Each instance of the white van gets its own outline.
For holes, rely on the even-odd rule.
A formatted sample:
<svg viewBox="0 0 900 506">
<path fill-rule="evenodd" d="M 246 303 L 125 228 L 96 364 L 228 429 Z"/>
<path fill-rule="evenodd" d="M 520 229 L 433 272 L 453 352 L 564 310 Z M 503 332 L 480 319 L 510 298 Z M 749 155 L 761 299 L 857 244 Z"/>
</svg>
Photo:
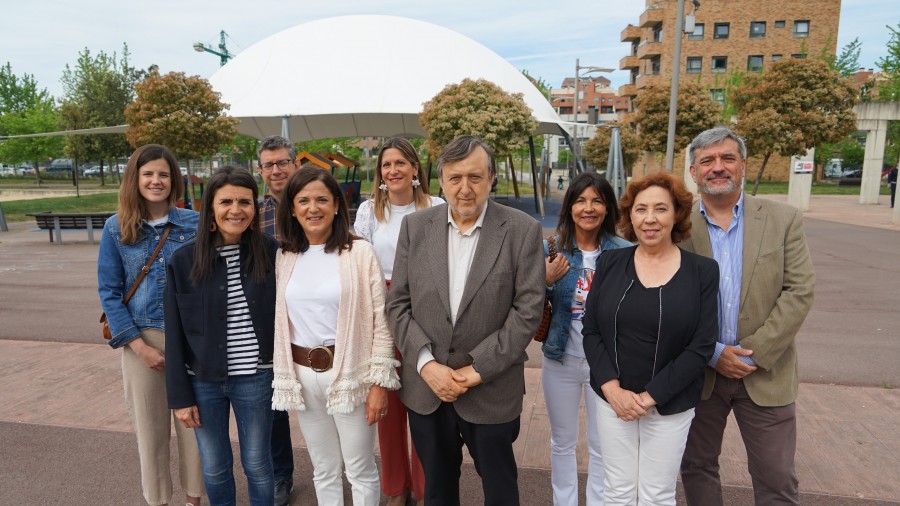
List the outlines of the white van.
<svg viewBox="0 0 900 506">
<path fill-rule="evenodd" d="M 842 159 L 829 159 L 825 164 L 824 170 L 824 174 L 825 178 L 840 178 L 842 174 Z"/>
</svg>

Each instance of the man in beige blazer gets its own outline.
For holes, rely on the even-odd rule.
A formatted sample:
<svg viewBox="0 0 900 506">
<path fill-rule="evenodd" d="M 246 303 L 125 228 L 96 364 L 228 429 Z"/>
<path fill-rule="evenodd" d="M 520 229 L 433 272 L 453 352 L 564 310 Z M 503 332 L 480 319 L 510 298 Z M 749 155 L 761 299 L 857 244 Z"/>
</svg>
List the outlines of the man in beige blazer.
<svg viewBox="0 0 900 506">
<path fill-rule="evenodd" d="M 720 266 L 719 308 L 719 342 L 707 369 L 702 399 L 696 409 L 681 468 L 682 478 L 688 504 L 706 506 L 723 504 L 718 461 L 727 416 L 733 409 L 748 455 L 748 464 L 757 505 L 799 504 L 798 483 L 794 467 L 796 443 L 795 401 L 798 387 L 796 336 L 813 302 L 814 273 L 802 226 L 802 213 L 788 205 L 745 195 L 742 189 L 746 166 L 746 149 L 743 139 L 727 128 L 715 128 L 699 134 L 690 145 L 691 174 L 698 186 L 701 199 L 694 206 L 691 238 L 680 244 L 684 249 L 715 258 Z"/>
<path fill-rule="evenodd" d="M 483 484 L 485 504 L 518 504 L 517 471 L 512 445 L 518 435 L 524 391 L 525 350 L 541 319 L 545 287 L 540 223 L 523 213 L 488 200 L 496 169 L 490 148 L 474 136 L 460 136 L 445 147 L 438 160 L 438 176 L 448 204 L 411 213 L 402 222 L 387 307 L 389 325 L 403 358 L 399 396 L 408 409 L 410 431 L 425 473 L 425 503 L 429 505 L 458 505 L 462 443 L 467 445 Z"/>
</svg>

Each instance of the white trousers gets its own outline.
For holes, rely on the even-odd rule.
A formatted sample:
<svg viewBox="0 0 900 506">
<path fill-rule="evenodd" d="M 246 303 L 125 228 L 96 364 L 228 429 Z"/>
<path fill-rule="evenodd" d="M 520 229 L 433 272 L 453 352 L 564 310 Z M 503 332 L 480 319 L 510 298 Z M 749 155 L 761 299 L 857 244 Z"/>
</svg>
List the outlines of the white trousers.
<svg viewBox="0 0 900 506">
<path fill-rule="evenodd" d="M 676 505 L 676 482 L 690 427 L 694 414 L 694 409 L 667 416 L 660 415 L 654 407 L 647 414 L 635 421 L 627 422 L 619 419 L 606 401 L 598 399 L 598 415 L 600 439 L 604 457 L 605 485 L 605 495 L 606 505 Z"/>
<path fill-rule="evenodd" d="M 351 487 L 354 506 L 378 506 L 380 499 L 380 479 L 374 453 L 375 425 L 367 426 L 364 402 L 350 413 L 329 415 L 326 411 L 326 394 L 335 374 L 334 369 L 319 374 L 309 368 L 293 364 L 302 386 L 302 393 L 306 411 L 297 411 L 297 418 L 308 449 L 313 467 L 313 479 L 319 505 L 343 506 L 342 464 Z"/>
<path fill-rule="evenodd" d="M 603 460 L 598 429 L 596 404 L 602 401 L 590 387 L 590 370 L 585 358 L 565 354 L 563 363 L 544 357 L 542 367 L 542 384 L 551 430 L 551 478 L 554 506 L 578 506 L 578 481 L 576 451 L 579 432 L 579 412 L 582 397 L 585 403 L 587 420 L 586 432 L 589 454 L 586 497 L 588 506 L 602 506 L 604 502 L 604 481 Z"/>
</svg>

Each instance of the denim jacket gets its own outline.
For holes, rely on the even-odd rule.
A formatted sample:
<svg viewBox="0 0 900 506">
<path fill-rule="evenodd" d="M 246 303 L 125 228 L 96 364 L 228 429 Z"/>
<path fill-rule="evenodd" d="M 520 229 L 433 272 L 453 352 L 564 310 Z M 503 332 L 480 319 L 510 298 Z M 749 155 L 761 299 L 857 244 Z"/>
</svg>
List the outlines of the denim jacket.
<svg viewBox="0 0 900 506">
<path fill-rule="evenodd" d="M 572 299 L 575 292 L 580 269 L 576 268 L 581 266 L 583 261 L 582 252 L 576 246 L 571 254 L 558 245 L 557 250 L 568 261 L 570 268 L 564 276 L 547 289 L 547 296 L 551 299 L 552 309 L 550 325 L 547 338 L 542 345 L 542 351 L 545 357 L 562 362 L 569 337 L 572 320 Z M 601 240 L 601 255 L 604 251 L 632 246 L 630 242 L 617 236 L 604 234 Z M 547 241 L 544 240 L 544 251 L 545 257 L 549 255 Z M 601 257 L 597 256 L 597 264 Z M 556 236 L 557 244 L 560 237 Z"/>
<path fill-rule="evenodd" d="M 164 314 L 163 309 L 166 281 L 166 265 L 175 251 L 196 237 L 199 216 L 197 212 L 173 207 L 169 213 L 168 220 L 173 226 L 164 246 L 145 277 L 126 306 L 121 303 L 161 238 L 166 225 L 153 227 L 145 222 L 141 223 L 141 233 L 143 237 L 133 244 L 122 244 L 117 214 L 105 222 L 99 248 L 98 261 L 98 289 L 101 305 L 106 314 L 112 337 L 108 344 L 116 349 L 139 337 L 141 329 L 147 328 L 164 329 Z"/>
</svg>

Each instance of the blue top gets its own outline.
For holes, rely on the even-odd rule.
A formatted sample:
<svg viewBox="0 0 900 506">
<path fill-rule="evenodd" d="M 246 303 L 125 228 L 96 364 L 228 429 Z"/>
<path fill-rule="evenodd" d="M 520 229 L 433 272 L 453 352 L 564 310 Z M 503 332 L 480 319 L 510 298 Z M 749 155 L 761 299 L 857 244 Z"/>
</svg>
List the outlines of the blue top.
<svg viewBox="0 0 900 506">
<path fill-rule="evenodd" d="M 717 261 L 720 270 L 718 303 L 719 325 L 719 335 L 714 354 L 707 365 L 715 367 L 723 350 L 726 345 L 740 347 L 737 334 L 742 282 L 742 272 L 744 225 L 744 197 L 743 192 L 732 210 L 732 217 L 727 231 L 714 223 L 707 215 L 704 203 L 700 200 L 700 212 L 706 221 L 713 258 Z M 739 360 L 751 366 L 756 365 L 752 358 L 739 355 Z"/>
<path fill-rule="evenodd" d="M 552 310 L 550 325 L 547 338 L 542 345 L 542 351 L 545 357 L 562 362 L 570 335 L 570 329 L 572 322 L 572 301 L 583 262 L 582 251 L 575 246 L 571 254 L 564 249 L 559 243 L 559 237 L 555 236 L 558 254 L 565 256 L 570 267 L 566 274 L 549 287 L 547 293 L 551 300 Z M 632 246 L 632 244 L 624 239 L 614 235 L 604 234 L 601 239 L 601 254 L 597 258 L 597 266 L 604 251 L 617 249 Z M 545 258 L 549 254 L 547 241 L 544 240 L 544 252 Z"/>
<path fill-rule="evenodd" d="M 121 303 L 143 267 L 149 259 L 158 244 L 166 225 L 165 223 L 153 227 L 144 220 L 140 225 L 142 237 L 133 244 L 122 244 L 117 214 L 105 222 L 100 243 L 97 266 L 98 278 L 98 289 L 101 305 L 106 314 L 112 337 L 108 344 L 116 349 L 140 336 L 140 330 L 146 328 L 164 329 L 164 315 L 163 306 L 166 283 L 166 264 L 176 250 L 195 239 L 199 217 L 197 212 L 173 207 L 169 212 L 168 221 L 173 227 L 158 257 L 126 306 Z"/>
</svg>

